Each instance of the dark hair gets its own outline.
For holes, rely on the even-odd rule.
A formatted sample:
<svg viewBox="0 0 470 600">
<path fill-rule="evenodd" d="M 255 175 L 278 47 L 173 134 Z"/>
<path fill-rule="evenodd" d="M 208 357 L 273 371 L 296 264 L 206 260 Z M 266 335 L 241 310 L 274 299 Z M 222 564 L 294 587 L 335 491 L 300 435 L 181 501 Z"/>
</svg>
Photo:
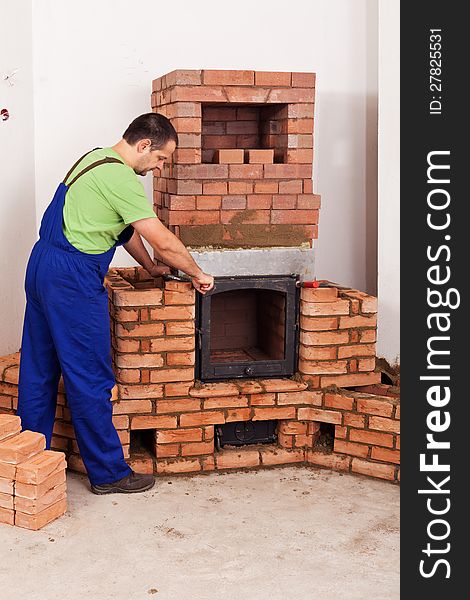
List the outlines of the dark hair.
<svg viewBox="0 0 470 600">
<path fill-rule="evenodd" d="M 139 116 L 133 120 L 124 133 L 123 137 L 129 144 L 134 145 L 139 141 L 147 138 L 151 140 L 151 148 L 154 149 L 162 148 L 168 141 L 172 140 L 178 145 L 178 136 L 175 129 L 167 117 L 157 113 L 147 113 Z"/>
</svg>

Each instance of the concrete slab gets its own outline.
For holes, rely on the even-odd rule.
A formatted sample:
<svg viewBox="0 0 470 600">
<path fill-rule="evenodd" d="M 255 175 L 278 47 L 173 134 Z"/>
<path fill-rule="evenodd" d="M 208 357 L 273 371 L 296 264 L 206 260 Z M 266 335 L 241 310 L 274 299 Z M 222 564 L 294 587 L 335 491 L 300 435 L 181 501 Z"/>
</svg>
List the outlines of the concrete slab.
<svg viewBox="0 0 470 600">
<path fill-rule="evenodd" d="M 137 600 L 151 597 L 161 600 L 267 600 L 304 600 L 318 598 L 337 600 L 399 600 L 399 488 L 389 483 L 357 476 L 301 467 L 285 467 L 259 471 L 201 475 L 158 479 L 154 489 L 144 494 L 95 496 L 88 491 L 86 477 L 68 473 L 69 510 L 65 516 L 36 533 L 0 524 L 0 587 L 2 600 L 79 600 L 90 599 Z"/>
</svg>

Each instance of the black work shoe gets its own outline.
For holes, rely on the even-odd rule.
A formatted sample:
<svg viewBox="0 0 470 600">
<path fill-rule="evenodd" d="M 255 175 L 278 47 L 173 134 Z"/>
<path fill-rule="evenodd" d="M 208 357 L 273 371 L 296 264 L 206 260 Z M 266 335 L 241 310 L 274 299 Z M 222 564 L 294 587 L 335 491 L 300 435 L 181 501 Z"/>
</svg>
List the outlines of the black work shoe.
<svg viewBox="0 0 470 600">
<path fill-rule="evenodd" d="M 96 494 L 103 495 L 101 494 L 120 493 L 137 493 L 146 491 L 152 488 L 155 483 L 155 479 L 153 475 L 147 474 L 139 474 L 132 471 L 129 475 L 113 483 L 97 485 L 91 485 L 91 491 Z"/>
</svg>

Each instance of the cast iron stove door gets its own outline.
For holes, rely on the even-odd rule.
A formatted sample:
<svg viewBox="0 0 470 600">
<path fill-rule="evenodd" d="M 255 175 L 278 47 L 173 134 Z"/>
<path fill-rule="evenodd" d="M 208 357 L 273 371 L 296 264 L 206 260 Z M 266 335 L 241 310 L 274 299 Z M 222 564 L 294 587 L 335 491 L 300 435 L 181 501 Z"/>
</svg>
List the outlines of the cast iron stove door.
<svg viewBox="0 0 470 600">
<path fill-rule="evenodd" d="M 299 302 L 295 276 L 264 276 L 262 277 L 222 277 L 216 278 L 214 290 L 203 296 L 198 293 L 197 318 L 197 377 L 203 381 L 212 381 L 236 378 L 271 377 L 292 376 L 296 369 L 297 352 L 298 306 Z"/>
</svg>

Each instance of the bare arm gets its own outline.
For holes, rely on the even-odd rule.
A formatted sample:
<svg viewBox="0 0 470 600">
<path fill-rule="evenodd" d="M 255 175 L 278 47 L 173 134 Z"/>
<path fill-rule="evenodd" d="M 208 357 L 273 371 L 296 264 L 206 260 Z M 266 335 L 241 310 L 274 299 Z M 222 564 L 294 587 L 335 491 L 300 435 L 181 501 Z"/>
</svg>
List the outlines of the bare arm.
<svg viewBox="0 0 470 600">
<path fill-rule="evenodd" d="M 123 245 L 125 249 L 151 276 L 155 277 L 169 272 L 169 268 L 164 266 L 158 266 L 154 263 L 143 243 L 140 234 L 135 230 L 129 242 Z"/>
<path fill-rule="evenodd" d="M 132 224 L 135 230 L 147 240 L 157 254 L 167 264 L 186 273 L 192 280 L 194 287 L 203 293 L 213 288 L 214 282 L 212 276 L 204 273 L 196 263 L 180 240 L 164 226 L 158 218 L 139 219 Z"/>
</svg>

